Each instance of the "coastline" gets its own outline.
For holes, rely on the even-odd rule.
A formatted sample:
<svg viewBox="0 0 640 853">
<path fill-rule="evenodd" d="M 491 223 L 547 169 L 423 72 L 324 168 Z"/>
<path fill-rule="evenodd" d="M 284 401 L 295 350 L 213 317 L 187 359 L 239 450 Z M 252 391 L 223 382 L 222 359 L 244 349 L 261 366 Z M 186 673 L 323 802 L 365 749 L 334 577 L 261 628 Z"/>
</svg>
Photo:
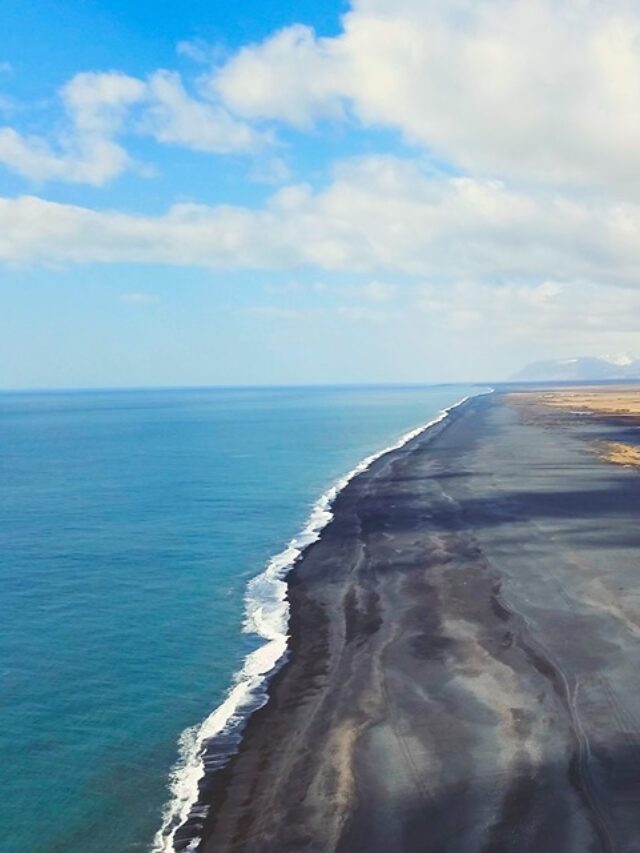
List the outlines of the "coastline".
<svg viewBox="0 0 640 853">
<path fill-rule="evenodd" d="M 248 655 L 225 699 L 202 723 L 184 731 L 180 739 L 180 758 L 170 775 L 170 800 L 166 806 L 162 824 L 154 839 L 150 853 L 169 853 L 196 850 L 200 847 L 202 828 L 209 812 L 209 791 L 212 779 L 234 755 L 242 743 L 245 728 L 252 717 L 268 702 L 272 681 L 286 664 L 290 651 L 290 621 L 289 594 L 290 574 L 309 547 L 319 540 L 325 528 L 332 521 L 335 501 L 355 478 L 365 472 L 380 459 L 400 450 L 415 439 L 435 429 L 468 400 L 493 392 L 489 390 L 465 397 L 442 410 L 431 420 L 406 432 L 394 443 L 366 457 L 317 499 L 304 527 L 283 550 L 271 558 L 265 570 L 249 582 L 245 603 L 245 631 L 261 638 L 265 643 Z"/>
<path fill-rule="evenodd" d="M 498 396 L 469 400 L 441 429 L 417 438 L 375 463 L 335 499 L 333 520 L 289 576 L 291 644 L 288 664 L 271 680 L 268 703 L 251 717 L 236 755 L 211 778 L 200 851 L 300 852 L 416 851 L 541 850 L 562 853 L 627 850 L 640 836 L 636 799 L 640 792 L 640 776 L 634 770 L 640 750 L 640 698 L 632 665 L 640 650 L 640 592 L 635 570 L 640 539 L 637 522 L 640 481 L 634 471 L 605 463 L 584 446 L 604 427 L 564 416 L 561 425 L 525 424 L 515 409 Z"/>
</svg>

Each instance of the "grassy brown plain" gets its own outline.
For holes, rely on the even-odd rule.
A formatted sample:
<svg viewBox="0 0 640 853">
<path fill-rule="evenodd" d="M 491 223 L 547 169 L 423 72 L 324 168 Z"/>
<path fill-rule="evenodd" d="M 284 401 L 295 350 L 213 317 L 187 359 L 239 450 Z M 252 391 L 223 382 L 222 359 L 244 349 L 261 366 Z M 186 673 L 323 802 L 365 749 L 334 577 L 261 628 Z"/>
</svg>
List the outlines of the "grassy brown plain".
<svg viewBox="0 0 640 853">
<path fill-rule="evenodd" d="M 548 390 L 516 391 L 507 395 L 507 400 L 519 407 L 531 417 L 535 414 L 544 422 L 546 409 L 548 415 L 553 412 L 582 416 L 630 427 L 640 426 L 640 386 L 602 387 L 590 387 L 568 388 Z M 593 442 L 593 450 L 603 459 L 611 463 L 640 468 L 640 446 L 634 443 L 604 440 Z"/>
</svg>

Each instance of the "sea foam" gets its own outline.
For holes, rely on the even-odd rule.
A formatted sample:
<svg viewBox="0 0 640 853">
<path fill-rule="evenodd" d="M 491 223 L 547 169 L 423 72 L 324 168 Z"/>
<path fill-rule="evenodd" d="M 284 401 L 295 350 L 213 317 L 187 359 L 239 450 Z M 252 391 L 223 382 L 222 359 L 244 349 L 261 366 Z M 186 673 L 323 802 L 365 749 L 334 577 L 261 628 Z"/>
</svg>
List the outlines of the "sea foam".
<svg viewBox="0 0 640 853">
<path fill-rule="evenodd" d="M 169 784 L 170 798 L 164 810 L 162 824 L 153 841 L 150 853 L 173 853 L 177 850 L 192 853 L 200 843 L 200 831 L 207 816 L 207 806 L 199 802 L 200 783 L 207 773 L 219 769 L 236 750 L 244 725 L 252 713 L 267 702 L 269 679 L 286 660 L 288 641 L 288 607 L 286 577 L 305 549 L 319 539 L 322 530 L 332 519 L 332 506 L 337 496 L 354 477 L 368 469 L 372 464 L 387 453 L 397 450 L 430 428 L 443 421 L 449 413 L 475 395 L 469 395 L 443 410 L 432 420 L 407 432 L 395 443 L 367 457 L 325 492 L 316 502 L 304 527 L 283 550 L 271 559 L 263 572 L 249 582 L 247 589 L 244 631 L 261 637 L 266 642 L 247 656 L 223 702 L 201 723 L 184 731 L 179 740 L 179 758 L 170 775 Z M 221 742 L 220 754 L 214 762 L 207 761 L 207 747 L 214 739 Z"/>
</svg>

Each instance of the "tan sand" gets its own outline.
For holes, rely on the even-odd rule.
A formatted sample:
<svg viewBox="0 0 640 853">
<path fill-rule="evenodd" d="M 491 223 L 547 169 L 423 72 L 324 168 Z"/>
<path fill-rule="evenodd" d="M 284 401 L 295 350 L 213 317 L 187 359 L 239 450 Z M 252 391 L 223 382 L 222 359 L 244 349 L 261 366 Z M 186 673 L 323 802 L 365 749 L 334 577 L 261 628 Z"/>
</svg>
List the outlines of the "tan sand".
<svg viewBox="0 0 640 853">
<path fill-rule="evenodd" d="M 545 420 L 544 414 L 554 412 L 580 415 L 590 417 L 594 420 L 614 420 L 622 425 L 640 425 L 640 386 L 608 387 L 597 387 L 586 387 L 512 392 L 506 396 L 508 401 L 522 409 L 526 414 L 525 421 L 532 423 Z M 593 450 L 603 459 L 609 462 L 629 467 L 640 468 L 640 446 L 622 441 L 602 441 L 593 443 Z"/>
<path fill-rule="evenodd" d="M 620 442 L 601 442 L 598 447 L 599 456 L 604 459 L 610 462 L 627 466 L 640 468 L 640 447 Z"/>
<path fill-rule="evenodd" d="M 640 385 L 632 387 L 596 387 L 564 388 L 560 389 L 511 392 L 508 397 L 515 402 L 534 403 L 575 412 L 607 415 L 640 417 Z"/>
</svg>

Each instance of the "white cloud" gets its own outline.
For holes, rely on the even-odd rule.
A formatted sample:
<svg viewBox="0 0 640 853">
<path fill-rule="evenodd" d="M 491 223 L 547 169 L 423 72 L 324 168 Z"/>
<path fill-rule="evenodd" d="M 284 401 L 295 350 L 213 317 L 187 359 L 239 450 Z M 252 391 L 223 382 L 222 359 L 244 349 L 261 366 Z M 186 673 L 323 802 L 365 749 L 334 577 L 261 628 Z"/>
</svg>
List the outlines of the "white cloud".
<svg viewBox="0 0 640 853">
<path fill-rule="evenodd" d="M 261 160 L 257 160 L 249 174 L 249 179 L 255 182 L 273 186 L 283 184 L 291 178 L 291 171 L 285 160 L 280 157 L 268 157 Z"/>
<path fill-rule="evenodd" d="M 102 185 L 122 172 L 130 164 L 130 158 L 124 149 L 115 142 L 101 137 L 80 135 L 62 146 L 59 152 L 54 151 L 45 140 L 36 136 L 23 136 L 9 127 L 0 128 L 0 162 L 15 172 L 34 181 L 58 180 L 92 184 L 98 186 Z"/>
<path fill-rule="evenodd" d="M 75 75 L 61 90 L 61 95 L 67 111 L 77 132 L 100 136 L 115 134 L 121 130 L 129 108 L 133 104 L 142 100 L 145 96 L 145 84 L 136 78 L 117 72 L 98 73 L 85 72 Z"/>
<path fill-rule="evenodd" d="M 361 287 L 361 291 L 365 298 L 370 301 L 380 303 L 387 302 L 393 298 L 397 292 L 397 286 L 385 282 L 375 281 L 371 281 Z"/>
<path fill-rule="evenodd" d="M 343 66 L 345 61 L 339 39 L 317 39 L 309 27 L 296 24 L 277 33 L 258 46 L 245 47 L 218 73 L 211 78 L 211 89 L 223 98 L 238 114 L 253 118 L 272 118 L 284 120 L 303 127 L 309 125 L 318 117 L 340 118 L 345 114 L 340 98 L 343 84 L 342 73 L 351 69 Z"/>
<path fill-rule="evenodd" d="M 270 321 L 296 321 L 305 316 L 308 316 L 309 312 L 289 307 L 269 305 L 256 305 L 251 308 L 251 313 L 258 316 L 265 318 Z"/>
<path fill-rule="evenodd" d="M 130 304 L 145 305 L 151 304 L 157 301 L 157 297 L 153 294 L 145 292 L 128 292 L 120 295 L 120 301 Z"/>
<path fill-rule="evenodd" d="M 222 107 L 189 97 L 178 74 L 166 71 L 158 71 L 150 76 L 147 86 L 147 97 L 148 105 L 142 117 L 141 128 L 156 138 L 159 142 L 179 145 L 201 151 L 219 153 L 251 150 L 263 143 L 264 139 L 246 123 L 235 120 Z"/>
<path fill-rule="evenodd" d="M 358 285 L 331 284 L 322 304 L 310 303 L 308 286 L 272 294 L 271 304 L 258 312 L 268 320 L 267 328 L 273 328 L 275 321 L 293 320 L 300 340 L 310 340 L 316 334 L 342 341 L 340 348 L 347 346 L 345 335 L 355 344 L 350 357 L 362 355 L 376 365 L 373 376 L 420 381 L 427 376 L 465 381 L 505 378 L 525 362 L 545 358 L 567 358 L 579 355 L 605 355 L 611 352 L 640 352 L 640 332 L 636 320 L 640 307 L 640 294 L 637 290 L 590 282 L 544 281 L 536 285 L 520 283 L 496 284 L 463 279 L 449 282 L 397 283 L 394 300 L 384 303 L 371 303 Z"/>
<path fill-rule="evenodd" d="M 609 189 L 634 198 L 640 190 L 640 6 L 631 0 L 456 0 L 354 0 L 337 37 L 318 37 L 311 28 L 295 23 L 255 45 L 245 46 L 223 63 L 218 51 L 199 42 L 179 42 L 178 53 L 214 66 L 196 98 L 176 73 L 158 70 L 142 81 L 118 72 L 77 74 L 60 92 L 70 120 L 65 135 L 22 136 L 16 128 L 4 128 L 0 141 L 0 160 L 25 176 L 104 183 L 132 164 L 117 137 L 135 129 L 149 133 L 159 142 L 209 152 L 253 151 L 270 139 L 251 124 L 268 119 L 307 128 L 320 119 L 356 121 L 364 128 L 391 127 L 407 139 L 472 174 L 524 182 Z M 132 108 L 136 121 L 123 122 Z"/>
<path fill-rule="evenodd" d="M 36 181 L 58 180 L 103 185 L 130 166 L 131 161 L 125 149 L 111 138 L 121 130 L 129 107 L 143 97 L 145 89 L 140 81 L 117 72 L 99 74 L 85 73 L 77 75 L 61 89 L 60 94 L 68 119 L 68 126 L 58 137 L 55 147 L 42 137 L 22 135 L 10 127 L 0 128 L 0 162 L 17 173 Z"/>
<path fill-rule="evenodd" d="M 47 137 L 23 134 L 10 127 L 0 128 L 0 163 L 21 175 L 35 181 L 68 181 L 102 186 L 135 164 L 117 138 L 127 133 L 147 133 L 161 143 L 176 145 L 204 152 L 224 153 L 253 150 L 266 142 L 268 137 L 255 131 L 246 123 L 236 120 L 223 107 L 189 96 L 178 74 L 158 70 L 145 81 L 114 71 L 98 73 L 80 72 L 61 88 L 59 93 L 66 117 L 64 128 Z"/>
<path fill-rule="evenodd" d="M 613 185 L 638 192 L 640 167 L 640 7 L 629 0 L 500 0 L 393 0 L 354 0 L 351 11 L 343 18 L 343 31 L 334 38 L 317 38 L 311 29 L 296 25 L 279 32 L 259 44 L 243 48 L 212 75 L 210 85 L 233 111 L 247 118 L 272 118 L 303 126 L 326 116 L 336 118 L 349 112 L 365 126 L 396 127 L 409 139 L 474 172 L 562 183 Z"/>
<path fill-rule="evenodd" d="M 136 165 L 126 149 L 131 135 L 146 135 L 160 143 L 213 154 L 250 154 L 248 177 L 284 186 L 261 206 L 176 204 L 160 215 L 146 216 L 60 204 L 32 196 L 0 200 L 0 260 L 11 265 L 113 263 L 162 264 L 220 269 L 317 270 L 320 282 L 271 286 L 269 304 L 255 309 L 266 320 L 342 323 L 355 336 L 376 322 L 376 336 L 394 353 L 398 342 L 418 353 L 457 349 L 474 362 L 483 345 L 488 365 L 525 350 L 562 357 L 584 352 L 638 351 L 640 236 L 640 4 L 630 0 L 354 0 L 337 37 L 323 38 L 298 23 L 223 60 L 219 51 L 199 42 L 178 44 L 178 54 L 209 66 L 196 81 L 159 69 L 140 79 L 116 71 L 77 74 L 59 92 L 60 114 L 44 135 L 28 135 L 20 126 L 0 128 L 0 163 L 35 181 L 62 180 L 102 185 Z M 306 130 L 323 121 L 342 123 L 352 132 L 391 128 L 422 151 L 430 166 L 385 155 L 338 162 L 323 188 L 292 182 L 280 147 L 270 146 L 278 122 Z M 134 291 L 120 295 L 122 302 L 144 305 L 155 297 Z M 342 137 L 331 128 L 331 152 Z M 364 136 L 367 151 L 379 137 Z"/>
<path fill-rule="evenodd" d="M 388 157 L 372 157 L 341 163 L 327 187 L 315 193 L 305 185 L 289 186 L 275 193 L 264 207 L 255 210 L 238 206 L 181 204 L 156 217 L 94 211 L 35 198 L 4 199 L 0 203 L 0 258 L 13 263 L 46 263 L 129 262 L 193 265 L 224 269 L 254 268 L 289 269 L 304 267 L 384 275 L 391 272 L 443 281 L 465 278 L 496 284 L 503 282 L 594 281 L 636 287 L 640 252 L 640 205 L 570 200 L 556 193 L 534 198 L 493 181 L 428 176 L 413 163 Z M 534 296 L 540 303 L 553 297 L 553 287 Z"/>
<path fill-rule="evenodd" d="M 508 342 L 521 349 L 539 347 L 539 353 L 556 353 L 558 357 L 594 353 L 602 354 L 618 347 L 634 349 L 640 345 L 637 317 L 640 310 L 640 294 L 637 290 L 592 282 L 544 282 L 534 287 L 515 284 L 493 285 L 470 281 L 453 282 L 444 293 L 442 287 L 431 284 L 418 285 L 412 293 L 410 314 L 415 317 L 422 315 L 427 326 L 432 325 L 479 343 Z"/>
<path fill-rule="evenodd" d="M 359 305 L 349 304 L 338 306 L 337 311 L 338 317 L 355 323 L 380 324 L 388 324 L 392 316 L 389 311 L 384 311 L 379 309 L 373 308 L 369 305 Z"/>
<path fill-rule="evenodd" d="M 211 64 L 220 60 L 223 54 L 223 49 L 200 38 L 190 40 L 182 40 L 177 43 L 176 47 L 176 51 L 179 56 L 186 57 L 194 62 L 201 64 Z"/>
</svg>

